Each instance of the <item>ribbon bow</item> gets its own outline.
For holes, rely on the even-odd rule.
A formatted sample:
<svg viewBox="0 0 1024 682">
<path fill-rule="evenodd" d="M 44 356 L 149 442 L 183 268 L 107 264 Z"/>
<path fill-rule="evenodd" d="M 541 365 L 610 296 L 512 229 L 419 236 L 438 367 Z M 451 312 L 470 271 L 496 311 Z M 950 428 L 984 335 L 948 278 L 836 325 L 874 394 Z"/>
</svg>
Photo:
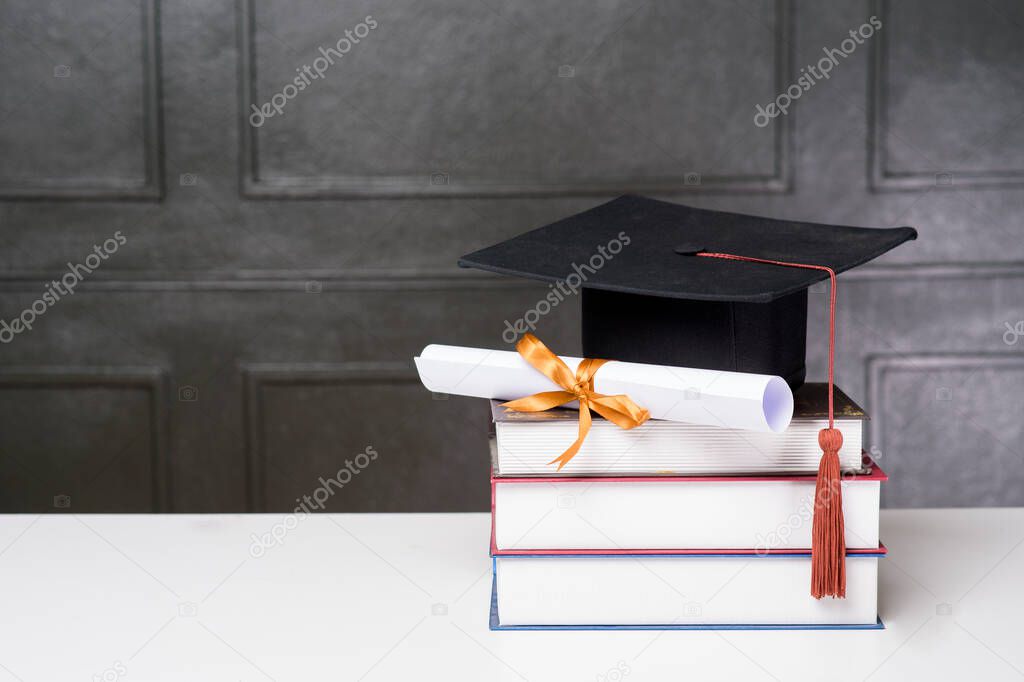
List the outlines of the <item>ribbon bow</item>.
<svg viewBox="0 0 1024 682">
<path fill-rule="evenodd" d="M 590 409 L 624 429 L 632 429 L 644 423 L 650 416 L 648 410 L 639 406 L 626 395 L 607 396 L 594 391 L 594 378 L 597 370 L 609 360 L 597 359 L 582 359 L 574 375 L 568 366 L 536 337 L 527 332 L 518 342 L 515 349 L 532 366 L 565 390 L 542 392 L 516 400 L 503 403 L 503 407 L 522 412 L 542 412 L 575 401 L 579 401 L 579 428 L 577 440 L 558 457 L 547 464 L 558 463 L 559 471 L 577 454 L 591 426 Z"/>
</svg>

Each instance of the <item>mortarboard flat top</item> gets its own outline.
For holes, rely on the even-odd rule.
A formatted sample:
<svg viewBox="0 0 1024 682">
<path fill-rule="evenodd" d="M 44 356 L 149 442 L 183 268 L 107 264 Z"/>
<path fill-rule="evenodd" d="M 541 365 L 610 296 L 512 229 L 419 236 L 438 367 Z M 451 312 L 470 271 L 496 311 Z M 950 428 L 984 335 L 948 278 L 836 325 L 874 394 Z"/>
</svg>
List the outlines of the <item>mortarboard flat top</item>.
<svg viewBox="0 0 1024 682">
<path fill-rule="evenodd" d="M 564 280 L 578 265 L 582 266 L 622 232 L 630 242 L 609 258 L 594 273 L 586 272 L 585 288 L 651 296 L 705 301 L 768 302 L 801 290 L 827 278 L 825 272 L 686 256 L 682 252 L 709 251 L 827 266 L 839 273 L 865 263 L 918 235 L 911 227 L 880 229 L 823 225 L 708 210 L 628 195 L 460 258 L 458 265 L 549 282 Z"/>
<path fill-rule="evenodd" d="M 778 375 L 795 388 L 804 383 L 808 287 L 829 277 L 823 271 L 693 256 L 700 251 L 828 267 L 839 273 L 862 264 L 917 236 L 913 228 L 870 229 L 781 220 L 701 209 L 634 196 L 625 196 L 463 257 L 458 265 L 560 284 L 558 293 L 550 292 L 548 298 L 565 294 L 562 282 L 581 289 L 583 350 L 585 357 Z M 523 318 L 513 328 L 518 335 L 528 331 Z"/>
</svg>

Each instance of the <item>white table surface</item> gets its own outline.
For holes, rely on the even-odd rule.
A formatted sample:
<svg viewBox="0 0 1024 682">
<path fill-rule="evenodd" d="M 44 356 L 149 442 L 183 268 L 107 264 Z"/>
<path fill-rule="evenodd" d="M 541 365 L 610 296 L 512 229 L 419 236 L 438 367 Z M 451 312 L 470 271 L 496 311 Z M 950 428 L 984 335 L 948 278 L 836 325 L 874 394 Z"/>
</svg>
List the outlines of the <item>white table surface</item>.
<svg viewBox="0 0 1024 682">
<path fill-rule="evenodd" d="M 884 511 L 881 536 L 891 550 L 880 571 L 880 612 L 888 628 L 884 631 L 806 632 L 489 632 L 487 624 L 490 591 L 489 518 L 486 514 L 318 515 L 301 519 L 259 557 L 250 555 L 251 534 L 263 535 L 287 518 L 283 515 L 0 515 L 0 681 L 135 680 L 548 680 L 769 679 L 792 680 L 1006 680 L 1024 678 L 1024 509 Z"/>
</svg>

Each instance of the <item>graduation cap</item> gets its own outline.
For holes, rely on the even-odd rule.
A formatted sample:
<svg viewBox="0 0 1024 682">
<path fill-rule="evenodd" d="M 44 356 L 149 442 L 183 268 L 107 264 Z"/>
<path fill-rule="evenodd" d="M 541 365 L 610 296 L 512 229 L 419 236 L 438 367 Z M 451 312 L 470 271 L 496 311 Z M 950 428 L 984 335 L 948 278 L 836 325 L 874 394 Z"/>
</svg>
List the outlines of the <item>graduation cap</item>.
<svg viewBox="0 0 1024 682">
<path fill-rule="evenodd" d="M 842 445 L 842 435 L 833 425 L 833 378 L 837 274 L 862 264 L 917 236 L 913 227 L 873 229 L 782 220 L 701 209 L 633 196 L 626 196 L 460 258 L 459 265 L 551 282 L 552 288 L 582 290 L 582 336 L 584 357 L 778 375 L 795 388 L 804 383 L 808 287 L 829 278 L 829 424 L 817 436 L 823 452 L 816 481 L 812 536 L 811 595 L 845 597 L 845 545 L 838 452 Z"/>
<path fill-rule="evenodd" d="M 829 278 L 828 267 L 838 274 L 871 260 L 918 235 L 912 227 L 881 229 L 824 225 L 708 210 L 628 195 L 462 257 L 458 265 L 549 282 L 557 295 L 580 291 L 582 303 L 582 347 L 584 357 L 777 375 L 796 388 L 804 382 L 808 287 Z M 751 264 L 728 259 L 696 257 L 713 253 L 741 255 L 770 261 L 818 265 L 821 269 Z"/>
</svg>

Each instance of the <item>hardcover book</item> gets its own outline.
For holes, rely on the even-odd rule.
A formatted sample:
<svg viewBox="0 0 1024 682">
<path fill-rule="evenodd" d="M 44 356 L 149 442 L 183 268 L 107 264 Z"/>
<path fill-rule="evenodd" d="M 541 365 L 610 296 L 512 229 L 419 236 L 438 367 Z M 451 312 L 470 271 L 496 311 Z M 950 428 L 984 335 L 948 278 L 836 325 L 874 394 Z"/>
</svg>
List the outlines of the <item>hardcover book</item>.
<svg viewBox="0 0 1024 682">
<path fill-rule="evenodd" d="M 794 415 L 788 429 L 781 433 L 751 431 L 661 420 L 651 420 L 631 430 L 624 430 L 594 414 L 590 432 L 578 453 L 557 475 L 571 476 L 660 475 L 701 475 L 755 473 L 816 473 L 821 454 L 816 434 L 827 425 L 828 404 L 827 384 L 810 382 L 794 392 Z M 496 444 L 492 465 L 496 476 L 555 476 L 549 461 L 577 438 L 579 412 L 569 408 L 530 413 L 513 411 L 492 400 L 491 404 Z M 835 389 L 835 426 L 843 434 L 843 445 L 839 452 L 841 468 L 846 472 L 860 469 L 865 412 L 843 392 Z"/>
<path fill-rule="evenodd" d="M 807 590 L 811 569 L 810 554 L 656 555 L 508 555 L 494 557 L 491 629 L 780 629 L 831 628 L 874 629 L 882 627 L 877 614 L 877 563 L 886 553 L 883 545 L 868 553 L 849 553 L 846 563 L 846 599 L 814 599 Z"/>
<path fill-rule="evenodd" d="M 733 550 L 758 553 L 810 549 L 816 478 L 812 475 L 786 476 L 699 477 L 492 478 L 492 519 L 494 553 L 542 550 L 546 553 L 589 551 L 638 554 L 680 550 Z M 842 485 L 846 547 L 853 550 L 876 550 L 879 544 L 880 485 L 888 476 L 869 459 L 864 459 L 864 473 L 844 477 Z"/>
</svg>

